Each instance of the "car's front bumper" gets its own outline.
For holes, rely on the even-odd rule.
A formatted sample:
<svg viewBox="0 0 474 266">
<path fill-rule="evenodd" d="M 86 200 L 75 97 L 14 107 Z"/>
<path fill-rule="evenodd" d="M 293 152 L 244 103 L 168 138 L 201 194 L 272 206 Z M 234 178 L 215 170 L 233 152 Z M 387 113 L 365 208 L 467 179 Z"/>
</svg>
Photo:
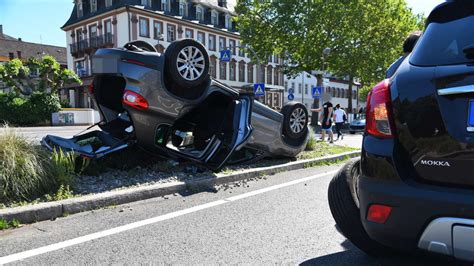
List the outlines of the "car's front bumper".
<svg viewBox="0 0 474 266">
<path fill-rule="evenodd" d="M 402 250 L 414 250 L 418 248 L 456 257 L 460 259 L 474 261 L 474 240 L 470 240 L 470 246 L 459 244 L 465 239 L 455 238 L 455 229 L 454 225 L 459 226 L 457 231 L 468 231 L 474 227 L 474 192 L 471 190 L 441 187 L 417 183 L 413 181 L 403 181 L 385 180 L 365 177 L 361 177 L 359 183 L 359 193 L 362 223 L 371 238 L 385 245 Z M 385 224 L 374 223 L 367 220 L 367 211 L 372 204 L 381 204 L 393 207 L 392 212 Z M 438 230 L 429 232 L 429 225 L 439 218 L 457 221 L 450 226 L 443 226 Z M 451 239 L 451 243 L 443 243 L 444 239 Z M 442 238 L 441 234 L 449 237 Z M 461 224 L 461 220 L 468 221 Z M 432 235 L 436 231 L 439 235 Z M 463 249 L 464 253 L 459 252 Z"/>
</svg>

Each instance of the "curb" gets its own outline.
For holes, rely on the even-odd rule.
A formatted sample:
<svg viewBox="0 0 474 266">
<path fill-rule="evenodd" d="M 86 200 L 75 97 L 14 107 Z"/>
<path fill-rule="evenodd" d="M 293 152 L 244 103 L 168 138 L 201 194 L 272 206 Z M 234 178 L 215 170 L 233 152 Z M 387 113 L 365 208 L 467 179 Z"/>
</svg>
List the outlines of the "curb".
<svg viewBox="0 0 474 266">
<path fill-rule="evenodd" d="M 11 208 L 0 210 L 0 219 L 4 219 L 8 221 L 15 219 L 24 224 L 32 223 L 47 220 L 53 220 L 60 217 L 81 212 L 93 210 L 113 205 L 118 205 L 182 192 L 189 190 L 196 192 L 206 190 L 217 185 L 234 182 L 257 177 L 264 175 L 272 175 L 277 173 L 301 169 L 314 166 L 318 164 L 335 162 L 341 160 L 360 156 L 360 151 L 355 151 L 314 159 L 310 159 L 292 162 L 280 165 L 250 169 L 234 174 L 224 176 L 212 177 L 205 177 L 184 182 L 175 182 L 163 184 L 158 184 L 142 187 L 132 188 L 108 192 L 53 202 L 40 203 L 34 205 Z"/>
</svg>

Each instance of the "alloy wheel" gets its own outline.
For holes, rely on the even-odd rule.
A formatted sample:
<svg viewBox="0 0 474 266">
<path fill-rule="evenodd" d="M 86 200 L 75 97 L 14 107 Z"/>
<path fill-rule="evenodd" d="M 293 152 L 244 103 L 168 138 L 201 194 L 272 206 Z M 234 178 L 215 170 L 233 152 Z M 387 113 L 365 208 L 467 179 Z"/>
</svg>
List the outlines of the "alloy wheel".
<svg viewBox="0 0 474 266">
<path fill-rule="evenodd" d="M 293 133 L 297 134 L 301 132 L 302 132 L 306 125 L 307 121 L 307 119 L 304 110 L 301 108 L 296 108 L 292 113 L 290 117 L 290 127 Z"/>
<path fill-rule="evenodd" d="M 193 46 L 185 47 L 179 52 L 177 60 L 177 69 L 180 75 L 185 79 L 189 81 L 194 81 L 198 79 L 203 75 L 205 68 L 205 59 L 203 54 L 197 47 Z"/>
</svg>

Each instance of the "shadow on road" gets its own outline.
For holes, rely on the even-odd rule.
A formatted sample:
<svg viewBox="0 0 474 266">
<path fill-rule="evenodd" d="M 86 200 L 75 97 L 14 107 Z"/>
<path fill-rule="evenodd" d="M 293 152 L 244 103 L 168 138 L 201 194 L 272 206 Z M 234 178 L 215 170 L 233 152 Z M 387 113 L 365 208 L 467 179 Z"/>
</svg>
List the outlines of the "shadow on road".
<svg viewBox="0 0 474 266">
<path fill-rule="evenodd" d="M 399 255 L 389 258 L 373 258 L 356 248 L 350 241 L 346 240 L 340 245 L 348 250 L 315 258 L 303 262 L 299 265 L 305 266 L 314 265 L 319 265 L 358 266 L 397 266 L 401 265 L 406 266 L 419 266 L 423 265 L 438 266 L 450 266 L 473 265 L 466 263 L 456 262 L 435 256 L 425 255 L 427 254 L 407 255 Z"/>
</svg>

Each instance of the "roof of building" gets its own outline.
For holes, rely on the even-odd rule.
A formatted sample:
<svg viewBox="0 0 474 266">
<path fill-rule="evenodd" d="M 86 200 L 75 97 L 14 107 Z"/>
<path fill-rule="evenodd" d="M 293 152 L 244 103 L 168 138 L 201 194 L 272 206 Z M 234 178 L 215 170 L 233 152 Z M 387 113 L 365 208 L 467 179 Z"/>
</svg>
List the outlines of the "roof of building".
<svg viewBox="0 0 474 266">
<path fill-rule="evenodd" d="M 78 22 L 103 14 L 112 10 L 118 9 L 124 7 L 134 7 L 141 6 L 141 0 L 113 0 L 113 5 L 109 7 L 105 7 L 105 1 L 98 1 L 98 6 L 96 12 L 90 12 L 90 9 L 88 1 L 83 1 L 83 15 L 80 17 L 77 16 L 77 5 L 75 5 L 70 17 L 66 23 L 61 27 L 63 29 Z M 201 5 L 209 10 L 215 10 L 221 13 L 229 14 L 235 16 L 234 7 L 235 9 L 236 1 L 234 0 L 226 1 L 227 5 L 227 8 L 219 6 L 217 0 L 188 0 L 188 4 Z M 163 12 L 164 15 L 171 16 L 177 16 L 178 9 L 176 7 L 169 12 Z M 154 0 L 152 7 L 145 7 L 144 10 L 155 11 L 161 11 L 156 5 Z M 195 20 L 194 14 L 193 14 L 187 18 L 182 19 L 189 20 Z M 201 23 L 206 25 L 209 24 L 208 21 Z"/>
<path fill-rule="evenodd" d="M 0 57 L 6 58 L 10 57 L 9 53 L 13 53 L 14 57 L 17 58 L 19 50 L 21 53 L 21 57 L 25 59 L 32 57 L 40 59 L 45 55 L 50 55 L 54 57 L 61 65 L 67 65 L 67 52 L 65 47 L 63 47 L 33 43 L 21 41 L 17 39 L 10 36 L 8 38 L 4 38 L 5 34 L 0 37 Z"/>
</svg>

